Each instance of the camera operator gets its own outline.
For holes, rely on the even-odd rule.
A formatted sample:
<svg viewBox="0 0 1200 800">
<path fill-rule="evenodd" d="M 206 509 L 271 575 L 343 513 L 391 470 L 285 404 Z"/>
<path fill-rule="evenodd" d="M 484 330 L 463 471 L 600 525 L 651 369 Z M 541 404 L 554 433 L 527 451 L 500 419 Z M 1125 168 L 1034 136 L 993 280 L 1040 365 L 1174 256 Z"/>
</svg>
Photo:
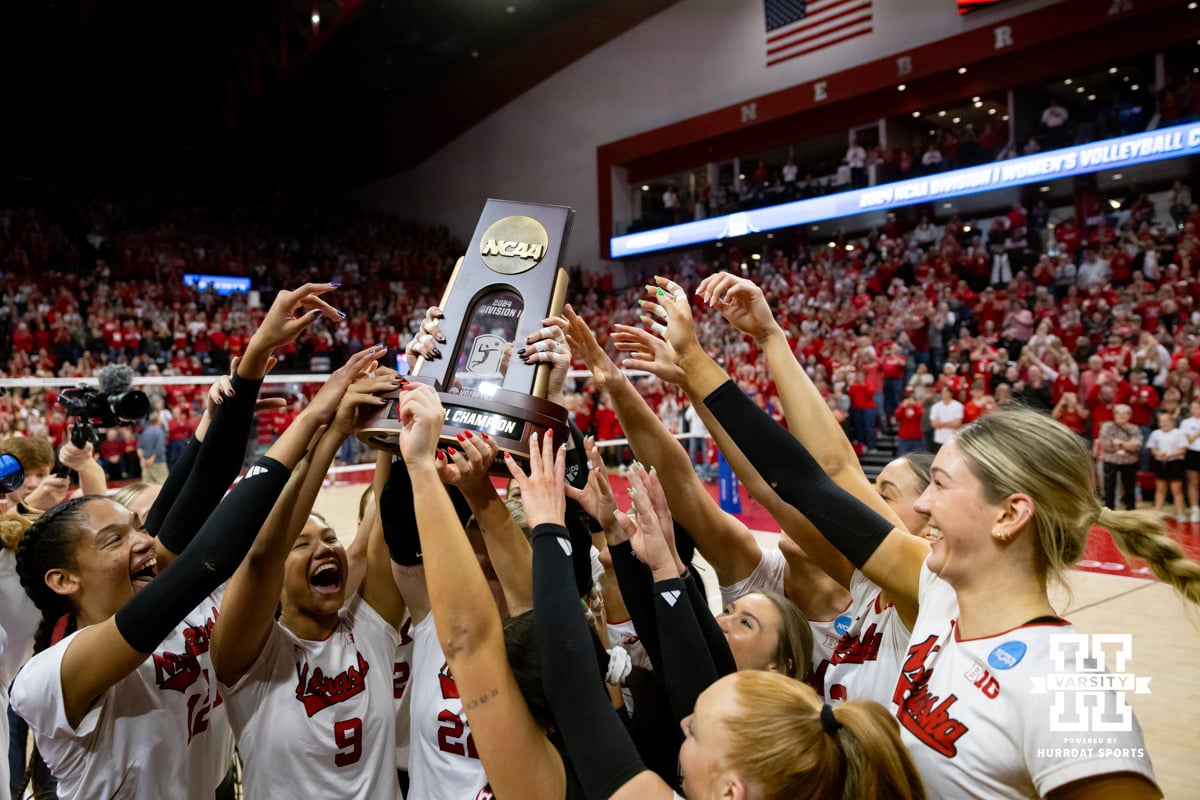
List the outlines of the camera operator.
<svg viewBox="0 0 1200 800">
<path fill-rule="evenodd" d="M 68 478 L 50 474 L 55 466 L 54 452 L 50 443 L 42 437 L 14 437 L 5 442 L 0 452 L 11 454 L 19 460 L 24 470 L 25 480 L 19 488 L 6 494 L 9 509 L 15 508 L 23 513 L 42 513 L 65 499 L 70 487 Z"/>
</svg>

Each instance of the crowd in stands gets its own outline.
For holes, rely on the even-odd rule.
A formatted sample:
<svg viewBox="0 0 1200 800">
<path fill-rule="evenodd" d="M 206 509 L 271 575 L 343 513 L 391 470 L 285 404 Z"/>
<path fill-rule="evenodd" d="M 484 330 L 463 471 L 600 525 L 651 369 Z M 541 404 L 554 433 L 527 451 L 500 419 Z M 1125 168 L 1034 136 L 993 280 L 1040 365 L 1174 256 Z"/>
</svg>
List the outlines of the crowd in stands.
<svg viewBox="0 0 1200 800">
<path fill-rule="evenodd" d="M 386 367 L 405 342 L 353 343 L 350 318 L 426 336 L 432 279 L 410 289 L 395 266 L 358 269 L 347 292 L 347 261 L 317 265 L 343 280 L 286 290 L 262 273 L 253 297 L 191 292 L 119 266 L 95 282 L 84 257 L 46 284 L 35 274 L 6 271 L 5 304 L 16 341 L 24 326 L 87 330 L 108 320 L 138 329 L 141 292 L 156 298 L 152 316 L 205 322 L 175 353 L 146 354 L 143 340 L 98 341 L 93 365 L 126 361 L 145 374 L 196 368 L 214 375 L 196 396 L 159 395 L 140 432 L 105 430 L 95 461 L 66 444 L 58 456 L 78 474 L 82 496 L 67 500 L 66 478 L 51 478 L 47 398 L 14 387 L 7 412 L 26 426 L 0 447 L 43 451 L 1 518 L 0 581 L 6 612 L 0 626 L 1 707 L 14 733 L 0 783 L 70 799 L 105 794 L 234 798 L 238 774 L 247 796 L 330 787 L 339 798 L 428 798 L 453 785 L 465 796 L 669 798 L 727 795 L 853 797 L 995 796 L 1052 796 L 1083 781 L 1102 792 L 1160 796 L 1138 724 L 1069 772 L 1031 752 L 1063 739 L 1046 721 L 1054 701 L 1002 690 L 1051 668 L 1050 632 L 1074 633 L 1050 604 L 1046 584 L 1079 559 L 1094 523 L 1192 602 L 1199 572 L 1152 514 L 1102 508 L 1091 487 L 1090 431 L 1100 452 L 1121 450 L 1123 405 L 1162 409 L 1148 439 L 1163 487 L 1182 497 L 1175 415 L 1196 396 L 1200 286 L 1192 277 L 1200 208 L 1191 206 L 1181 226 L 1161 225 L 1153 202 L 1138 215 L 1055 227 L 1053 241 L 1020 205 L 992 221 L 985 245 L 976 220 L 902 230 L 897 218 L 859 238 L 778 251 L 758 264 L 731 246 L 714 265 L 690 259 L 619 291 L 598 274 L 576 271 L 571 310 L 528 336 L 514 356 L 551 365 L 549 398 L 572 408 L 574 425 L 601 438 L 574 447 L 531 436 L 527 464 L 502 456 L 515 483 L 502 500 L 489 474 L 500 445 L 483 430 L 462 430 L 453 448 L 440 442 L 447 415 L 435 391 Z M 314 508 L 328 470 L 365 411 L 397 392 L 401 460 L 382 452 L 349 550 Z M 721 511 L 672 437 L 700 406 L 736 471 L 785 532 L 786 543 L 765 550 L 741 521 Z M 288 413 L 277 399 L 258 399 L 274 355 L 301 360 L 299 342 L 327 324 L 330 355 L 357 348 L 277 434 L 232 490 L 256 416 Z M 900 497 L 872 489 L 839 425 L 870 450 L 878 429 L 898 426 L 900 440 L 924 438 L 926 420 L 938 470 L 958 475 L 958 486 L 929 483 L 930 457 L 889 463 Z M 643 461 L 629 469 L 629 512 L 620 512 L 598 449 L 620 431 L 622 419 Z M 941 649 L 965 664 L 1005 654 L 1026 664 L 978 694 L 974 673 L 927 668 L 925 658 Z M 930 695 L 963 698 L 943 725 L 962 759 L 946 758 L 943 740 L 923 736 Z M 242 351 L 215 357 L 211 332 L 242 314 L 253 330 Z M 160 456 L 171 468 L 164 482 L 107 499 L 105 483 L 136 467 L 162 478 Z M 8 263 L 36 250 L 32 214 L 9 214 Z M 694 552 L 714 567 L 724 608 L 714 617 L 694 574 Z M 613 363 L 626 355 L 658 377 L 630 382 Z M 445 252 L 413 253 L 435 273 L 453 256 Z M 35 360 L 12 344 L 10 362 L 29 375 Z M 1002 648 L 1014 629 L 1025 628 L 1019 658 Z M 1012 730 L 984 736 L 983 719 L 998 715 Z M 1200 399 L 1180 429 L 1200 437 Z M 37 352 L 38 367 L 53 375 L 51 349 Z M 569 379 L 568 366 L 585 366 L 596 379 Z M 980 419 L 953 439 L 970 406 Z M 1029 513 L 995 515 L 1022 502 Z"/>
<path fill-rule="evenodd" d="M 693 195 L 671 182 L 657 202 L 652 202 L 643 219 L 635 221 L 628 232 L 742 211 L 864 187 L 903 180 L 1142 131 L 1154 116 L 1160 128 L 1200 117 L 1200 86 L 1192 75 L 1171 76 L 1156 96 L 1134 83 L 1110 75 L 1110 85 L 1093 100 L 1065 105 L 1051 96 L 1039 114 L 1025 115 L 1012 122 L 997 105 L 990 108 L 990 115 L 974 121 L 937 119 L 929 130 L 917 133 L 906 119 L 890 121 L 891 146 L 853 141 L 843 154 L 798 161 L 792 157 L 774 162 L 756 158 L 742 159 L 742 173 L 735 182 L 714 185 L 704 182 Z"/>
<path fill-rule="evenodd" d="M 1082 436 L 1098 442 L 1114 407 L 1129 403 L 1144 440 L 1158 424 L 1154 409 L 1167 407 L 1181 423 L 1200 383 L 1200 286 L 1193 261 L 1200 215 L 1188 188 L 1179 181 L 1155 203 L 1146 192 L 1132 191 L 1121 210 L 1105 215 L 1098 205 L 1082 223 L 1041 203 L 981 221 L 954 217 L 937 226 L 926 216 L 906 231 L 895 216 L 864 235 L 773 251 L 756 260 L 732 245 L 715 264 L 684 255 L 670 275 L 689 285 L 722 268 L 751 277 L 762 286 L 807 370 L 861 451 L 874 450 L 879 432 L 895 434 L 901 451 L 935 448 L 955 428 L 994 408 L 1020 402 L 1053 414 Z M 443 230 L 421 229 L 376 212 L 336 209 L 299 218 L 266 208 L 258 216 L 222 212 L 219 205 L 173 206 L 163 198 L 130 198 L 92 203 L 57 219 L 43 206 L 10 207 L 0 215 L 0 351 L 9 377 L 85 377 L 107 363 L 129 363 L 141 376 L 217 374 L 228 370 L 282 279 L 295 275 L 336 275 L 346 288 L 345 319 L 320 321 L 282 352 L 281 372 L 316 371 L 373 341 L 400 353 L 416 331 L 422 309 L 434 302 L 461 246 Z M 752 342 L 730 331 L 712 311 L 698 311 L 698 333 L 709 352 L 734 365 L 741 387 L 778 420 L 783 420 L 771 375 Z M 628 288 L 614 290 L 612 276 L 575 269 L 571 299 L 596 332 L 640 323 L 636 295 L 649 275 L 628 275 Z M 17 389 L 1 400 L 3 436 L 44 434 L 59 446 L 68 423 L 54 389 Z M 146 386 L 165 436 L 168 466 L 198 422 L 203 384 Z M 603 441 L 620 439 L 623 431 L 604 395 L 582 379 L 566 397 L 579 427 Z M 649 375 L 635 383 L 671 432 L 700 434 L 704 429 L 683 395 Z M 113 480 L 140 477 L 139 432 L 111 430 L 97 443 L 96 452 Z M 251 293 L 221 295 L 184 285 L 185 272 L 251 276 Z M 299 384 L 287 406 L 263 416 L 265 435 L 283 431 L 319 384 Z M 697 467 L 709 477 L 714 448 L 691 444 Z M 613 466 L 629 463 L 629 451 L 616 446 L 605 452 Z M 365 454 L 348 447 L 343 459 L 354 462 Z"/>
</svg>

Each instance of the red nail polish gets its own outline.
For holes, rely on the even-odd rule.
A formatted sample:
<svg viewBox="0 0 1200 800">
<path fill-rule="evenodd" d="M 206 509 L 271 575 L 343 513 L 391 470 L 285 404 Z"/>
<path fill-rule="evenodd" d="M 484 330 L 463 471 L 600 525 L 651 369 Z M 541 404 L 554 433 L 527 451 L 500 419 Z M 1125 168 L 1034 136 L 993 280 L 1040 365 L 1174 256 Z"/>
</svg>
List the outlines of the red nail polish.
<svg viewBox="0 0 1200 800">
<path fill-rule="evenodd" d="M 484 433 L 481 433 L 481 437 L 485 440 L 489 439 L 489 438 L 488 434 Z"/>
<path fill-rule="evenodd" d="M 457 452 L 455 448 L 451 447 L 446 449 L 448 450 L 447 451 L 450 456 L 454 456 Z"/>
<path fill-rule="evenodd" d="M 444 461 L 445 459 L 445 455 L 442 450 L 438 450 L 437 453 L 437 457 L 439 461 Z"/>
<path fill-rule="evenodd" d="M 461 442 L 465 440 L 465 437 L 463 433 L 458 433 L 457 435 L 457 439 Z"/>
<path fill-rule="evenodd" d="M 467 431 L 463 433 L 466 439 L 468 439 L 473 438 L 472 433 L 473 432 Z"/>
</svg>

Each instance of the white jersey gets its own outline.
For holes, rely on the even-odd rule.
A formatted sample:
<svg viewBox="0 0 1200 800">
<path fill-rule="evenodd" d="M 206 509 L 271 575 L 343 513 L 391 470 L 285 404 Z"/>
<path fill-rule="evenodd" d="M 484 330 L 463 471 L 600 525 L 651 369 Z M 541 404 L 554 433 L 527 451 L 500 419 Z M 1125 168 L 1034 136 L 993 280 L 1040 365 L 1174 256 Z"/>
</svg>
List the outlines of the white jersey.
<svg viewBox="0 0 1200 800">
<path fill-rule="evenodd" d="M 850 581 L 851 605 L 846 614 L 848 623 L 834 647 L 823 676 L 824 695 L 831 703 L 849 699 L 873 700 L 887 707 L 891 702 L 900 666 L 910 639 L 910 633 L 892 603 L 884 604 L 881 599 L 882 590 L 856 569 Z"/>
<path fill-rule="evenodd" d="M 777 547 L 761 547 L 760 561 L 749 576 L 729 586 L 720 586 L 722 607 L 728 606 L 731 601 L 754 591 L 767 591 L 784 594 L 786 559 Z"/>
<path fill-rule="evenodd" d="M 610 646 L 619 646 L 626 650 L 633 665 L 652 670 L 653 668 L 647 653 L 633 624 L 632 618 L 621 622 L 610 622 L 606 623 Z"/>
<path fill-rule="evenodd" d="M 40 753 L 59 782 L 58 798 L 146 798 L 189 798 L 210 800 L 230 767 L 234 740 L 212 670 L 209 648 L 211 628 L 219 612 L 221 589 L 196 608 L 136 670 L 107 690 L 74 728 L 65 717 L 61 679 L 62 658 L 78 631 L 34 657 L 21 669 L 13 686 L 12 708 L 28 722 Z"/>
<path fill-rule="evenodd" d="M 21 585 L 15 569 L 15 553 L 5 548 L 0 548 L 0 752 L 7 753 L 9 740 L 8 716 L 9 696 L 9 687 L 21 665 L 32 655 L 33 641 L 41 616 Z M 9 786 L 8 759 L 0 759 L 0 787 Z"/>
<path fill-rule="evenodd" d="M 1178 429 L 1189 439 L 1200 434 L 1200 418 L 1190 417 L 1181 422 Z M 1189 442 L 1188 447 L 1190 451 L 1200 452 L 1200 437 L 1194 440 Z"/>
<path fill-rule="evenodd" d="M 1109 773 L 1130 772 L 1155 780 L 1140 727 L 1119 691 L 1054 690 L 1052 686 L 1082 685 L 1108 675 L 1102 669 L 1088 673 L 1080 662 L 1089 655 L 1086 640 L 1068 622 L 1054 618 L 1036 621 L 994 636 L 964 640 L 957 633 L 958 604 L 953 588 L 923 565 L 919 593 L 920 610 L 894 694 L 901 733 L 931 798 L 1038 798 L 1077 780 Z M 1082 652 L 1076 642 L 1055 638 L 1067 635 L 1084 639 Z M 1089 720 L 1094 705 L 1097 716 Z"/>
<path fill-rule="evenodd" d="M 473 800 L 488 796 L 486 775 L 480 762 L 454 678 L 450 672 L 440 645 L 432 613 L 411 628 L 414 641 L 412 678 L 409 685 L 411 721 L 409 800 Z"/>
<path fill-rule="evenodd" d="M 299 638 L 275 621 L 263 650 L 248 672 L 234 685 L 223 689 L 230 718 L 245 765 L 244 784 L 246 796 L 259 799 L 305 796 L 367 799 L 400 797 L 395 771 L 395 703 L 393 699 L 393 666 L 398 637 L 394 629 L 358 595 L 341 611 L 338 628 L 327 638 L 316 642 Z"/>
</svg>

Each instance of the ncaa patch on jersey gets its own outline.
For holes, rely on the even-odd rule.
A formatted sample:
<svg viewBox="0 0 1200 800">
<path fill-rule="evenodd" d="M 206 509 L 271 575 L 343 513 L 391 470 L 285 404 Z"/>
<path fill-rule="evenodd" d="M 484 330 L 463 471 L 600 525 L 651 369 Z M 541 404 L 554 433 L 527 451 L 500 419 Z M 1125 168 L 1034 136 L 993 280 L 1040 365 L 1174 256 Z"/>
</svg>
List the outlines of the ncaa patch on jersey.
<svg viewBox="0 0 1200 800">
<path fill-rule="evenodd" d="M 1015 640 L 999 644 L 988 656 L 988 664 L 995 670 L 1007 670 L 1016 666 L 1023 658 L 1027 651 L 1027 646 L 1023 641 Z"/>
<path fill-rule="evenodd" d="M 840 615 L 834 622 L 834 628 L 839 635 L 845 635 L 849 630 L 853 621 L 849 615 Z"/>
</svg>

